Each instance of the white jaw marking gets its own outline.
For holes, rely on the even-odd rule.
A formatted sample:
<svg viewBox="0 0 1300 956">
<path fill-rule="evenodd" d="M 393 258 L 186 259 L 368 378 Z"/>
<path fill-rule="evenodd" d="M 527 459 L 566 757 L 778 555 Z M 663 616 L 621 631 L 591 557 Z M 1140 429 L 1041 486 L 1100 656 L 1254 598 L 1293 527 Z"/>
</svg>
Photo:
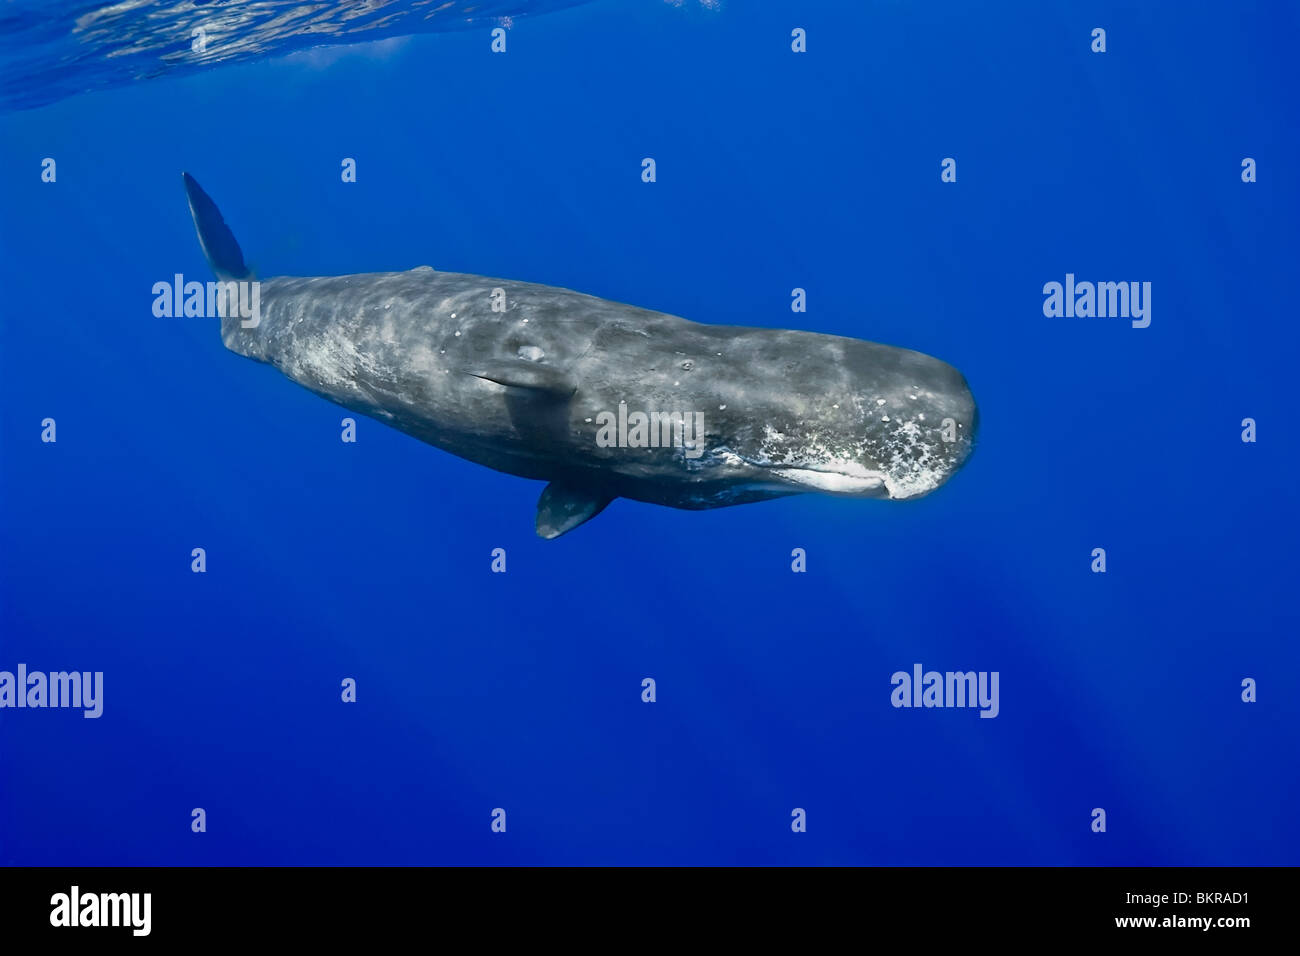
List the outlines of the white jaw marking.
<svg viewBox="0 0 1300 956">
<path fill-rule="evenodd" d="M 874 472 L 858 467 L 851 473 L 840 471 L 826 471 L 804 468 L 772 468 L 772 473 L 790 482 L 829 494 L 842 495 L 882 497 L 887 496 L 885 489 L 885 476 L 878 472 Z"/>
</svg>

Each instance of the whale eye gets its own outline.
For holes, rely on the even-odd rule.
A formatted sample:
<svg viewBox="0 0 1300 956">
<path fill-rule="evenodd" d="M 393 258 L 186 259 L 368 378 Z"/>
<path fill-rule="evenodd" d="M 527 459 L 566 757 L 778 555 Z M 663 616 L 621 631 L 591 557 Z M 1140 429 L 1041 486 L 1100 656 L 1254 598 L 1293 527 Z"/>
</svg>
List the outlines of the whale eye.
<svg viewBox="0 0 1300 956">
<path fill-rule="evenodd" d="M 531 345 L 520 346 L 517 352 L 518 357 L 530 361 L 537 362 L 542 360 L 545 356 L 544 350 L 539 347 Z"/>
</svg>

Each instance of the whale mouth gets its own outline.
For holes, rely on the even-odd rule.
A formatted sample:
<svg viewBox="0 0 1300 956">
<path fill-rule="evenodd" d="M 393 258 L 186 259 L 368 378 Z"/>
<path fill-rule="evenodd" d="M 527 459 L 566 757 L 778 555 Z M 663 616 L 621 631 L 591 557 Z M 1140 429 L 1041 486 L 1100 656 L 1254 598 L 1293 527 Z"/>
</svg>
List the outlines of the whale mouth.
<svg viewBox="0 0 1300 956">
<path fill-rule="evenodd" d="M 848 470 L 795 467 L 767 466 L 772 474 L 792 484 L 827 494 L 844 496 L 882 498 L 891 497 L 884 474 L 859 467 Z"/>
<path fill-rule="evenodd" d="M 814 464 L 769 461 L 766 457 L 757 458 L 739 454 L 727 448 L 715 449 L 713 453 L 732 466 L 747 466 L 778 480 L 771 483 L 772 489 L 794 486 L 802 490 L 847 497 L 886 498 L 896 497 L 887 474 L 867 467 L 858 462 L 837 460 Z"/>
</svg>

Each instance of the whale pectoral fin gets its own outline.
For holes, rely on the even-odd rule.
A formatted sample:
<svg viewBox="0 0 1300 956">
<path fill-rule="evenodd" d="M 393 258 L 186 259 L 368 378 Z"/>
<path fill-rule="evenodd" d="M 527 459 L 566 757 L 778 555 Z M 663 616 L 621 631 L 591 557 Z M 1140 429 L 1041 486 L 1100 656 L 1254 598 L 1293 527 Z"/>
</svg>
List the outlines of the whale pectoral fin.
<svg viewBox="0 0 1300 956">
<path fill-rule="evenodd" d="M 468 374 L 503 386 L 527 390 L 539 396 L 554 400 L 567 399 L 575 393 L 576 385 L 569 377 L 556 368 L 524 360 L 487 363 L 465 370 Z"/>
<path fill-rule="evenodd" d="M 552 481 L 545 487 L 538 501 L 536 521 L 536 531 L 539 536 L 546 539 L 554 539 L 574 529 L 597 515 L 606 508 L 613 498 L 577 487 Z"/>
</svg>

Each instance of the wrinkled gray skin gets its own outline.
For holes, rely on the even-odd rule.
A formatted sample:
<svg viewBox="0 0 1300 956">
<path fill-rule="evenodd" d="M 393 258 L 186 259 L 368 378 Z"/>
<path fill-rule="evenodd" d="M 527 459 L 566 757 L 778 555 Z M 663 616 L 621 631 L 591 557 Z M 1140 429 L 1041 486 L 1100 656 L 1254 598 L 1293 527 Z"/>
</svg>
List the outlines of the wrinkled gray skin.
<svg viewBox="0 0 1300 956">
<path fill-rule="evenodd" d="M 970 454 L 978 411 L 964 379 L 953 367 L 921 353 L 848 338 L 797 331 L 707 325 L 550 286 L 436 271 L 425 266 L 408 272 L 262 280 L 260 325 L 246 330 L 235 317 L 223 319 L 223 341 L 233 351 L 269 363 L 315 393 L 466 459 L 521 477 L 546 480 L 604 499 L 620 497 L 699 510 L 815 490 L 861 497 L 905 499 L 926 494 L 950 478 Z M 621 401 L 632 410 L 703 412 L 706 438 L 698 458 L 681 448 L 598 447 L 597 414 L 617 411 Z M 539 381 L 548 390 L 500 384 L 480 374 L 510 380 L 509 368 L 519 368 L 526 383 L 529 363 L 559 374 Z M 503 289 L 507 311 L 492 311 L 492 289 Z M 944 419 L 956 441 L 943 441 Z"/>
<path fill-rule="evenodd" d="M 259 323 L 246 329 L 237 314 L 222 318 L 222 339 L 230 350 L 273 365 L 298 384 L 351 410 L 378 419 L 441 449 L 500 471 L 550 482 L 538 502 L 537 533 L 555 538 L 595 516 L 616 496 L 691 510 L 712 508 L 813 491 L 856 497 L 907 499 L 925 495 L 946 481 L 970 456 L 978 412 L 965 380 L 953 367 L 921 353 L 848 338 L 798 331 L 705 325 L 559 288 L 420 268 L 408 272 L 261 280 Z M 703 440 L 657 447 L 603 447 L 596 441 L 602 413 L 618 414 L 620 401 L 632 412 L 703 414 Z M 252 280 L 237 242 L 211 199 L 187 173 L 183 179 L 201 245 L 219 280 Z"/>
</svg>

